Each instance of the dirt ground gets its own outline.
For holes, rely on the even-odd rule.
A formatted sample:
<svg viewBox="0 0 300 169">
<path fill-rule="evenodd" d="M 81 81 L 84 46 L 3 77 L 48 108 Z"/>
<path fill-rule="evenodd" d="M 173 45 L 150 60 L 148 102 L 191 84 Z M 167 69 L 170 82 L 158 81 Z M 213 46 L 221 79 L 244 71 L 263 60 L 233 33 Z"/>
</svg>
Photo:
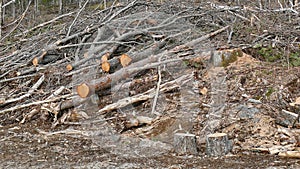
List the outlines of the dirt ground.
<svg viewBox="0 0 300 169">
<path fill-rule="evenodd" d="M 232 168 L 236 169 L 241 168 L 266 168 L 271 169 L 300 168 L 300 163 L 298 159 L 280 157 L 261 153 L 249 152 L 242 152 L 225 156 L 226 157 L 213 158 L 202 155 L 198 156 L 179 156 L 173 153 L 172 150 L 156 155 L 146 156 L 132 157 L 129 152 L 121 154 L 101 145 L 97 145 L 97 137 L 85 138 L 76 134 L 67 135 L 63 134 L 59 134 L 50 136 L 46 136 L 35 131 L 41 124 L 26 124 L 24 125 L 13 125 L 2 127 L 0 131 L 1 139 L 1 143 L 0 147 L 1 151 L 0 157 L 1 161 L 1 168 L 167 168 L 171 169 L 184 168 Z"/>
</svg>

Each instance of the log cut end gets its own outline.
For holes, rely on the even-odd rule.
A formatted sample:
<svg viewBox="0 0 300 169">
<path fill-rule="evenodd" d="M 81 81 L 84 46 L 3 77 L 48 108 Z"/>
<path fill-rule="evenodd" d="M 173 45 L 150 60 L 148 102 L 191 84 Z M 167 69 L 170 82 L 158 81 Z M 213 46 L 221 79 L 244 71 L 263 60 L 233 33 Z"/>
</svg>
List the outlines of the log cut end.
<svg viewBox="0 0 300 169">
<path fill-rule="evenodd" d="M 104 54 L 101 58 L 101 62 L 104 63 L 102 62 L 107 62 L 110 54 L 108 51 L 106 54 Z"/>
<path fill-rule="evenodd" d="M 221 156 L 225 155 L 230 152 L 232 148 L 232 144 L 228 137 L 226 133 L 215 133 L 213 134 L 209 134 L 206 139 L 206 154 L 210 156 Z"/>
<path fill-rule="evenodd" d="M 72 65 L 70 64 L 69 63 L 66 67 L 67 70 L 70 71 L 73 69 Z"/>
<path fill-rule="evenodd" d="M 107 62 L 103 62 L 101 66 L 103 71 L 105 72 L 109 72 L 110 68 L 110 64 Z"/>
<path fill-rule="evenodd" d="M 131 63 L 132 59 L 126 54 L 122 54 L 119 59 L 120 59 L 120 62 L 123 67 L 125 67 L 129 65 Z"/>
<path fill-rule="evenodd" d="M 38 65 L 38 58 L 37 57 L 33 59 L 32 62 L 33 65 L 36 66 Z"/>
<path fill-rule="evenodd" d="M 78 95 L 82 98 L 84 98 L 88 97 L 90 93 L 90 89 L 88 85 L 84 83 L 81 84 L 77 86 L 77 91 Z"/>
</svg>

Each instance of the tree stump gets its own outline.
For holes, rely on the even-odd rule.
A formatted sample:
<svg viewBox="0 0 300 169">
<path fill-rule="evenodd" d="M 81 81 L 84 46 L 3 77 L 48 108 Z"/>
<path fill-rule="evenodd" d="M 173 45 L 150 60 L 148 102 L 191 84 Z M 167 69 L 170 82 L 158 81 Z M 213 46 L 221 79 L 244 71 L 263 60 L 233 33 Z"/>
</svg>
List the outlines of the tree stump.
<svg viewBox="0 0 300 169">
<path fill-rule="evenodd" d="M 215 133 L 213 134 L 209 134 L 206 139 L 206 154 L 210 156 L 220 156 L 225 155 L 229 152 L 230 152 L 232 147 L 231 143 L 232 144 L 228 139 L 228 137 L 226 133 Z"/>
<path fill-rule="evenodd" d="M 175 152 L 179 153 L 180 154 L 197 154 L 196 136 L 194 134 L 176 133 L 174 136 L 174 146 Z"/>
</svg>

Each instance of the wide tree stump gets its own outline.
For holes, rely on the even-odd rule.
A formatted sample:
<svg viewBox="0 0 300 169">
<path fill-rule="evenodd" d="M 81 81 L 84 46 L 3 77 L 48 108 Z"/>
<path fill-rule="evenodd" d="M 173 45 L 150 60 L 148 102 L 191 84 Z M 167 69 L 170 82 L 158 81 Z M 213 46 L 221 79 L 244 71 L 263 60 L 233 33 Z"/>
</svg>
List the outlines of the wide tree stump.
<svg viewBox="0 0 300 169">
<path fill-rule="evenodd" d="M 180 154 L 197 154 L 196 136 L 193 134 L 180 133 L 176 133 L 174 136 L 174 146 L 175 152 L 179 153 Z"/>
<path fill-rule="evenodd" d="M 206 154 L 210 156 L 221 156 L 225 155 L 229 152 L 230 152 L 232 147 L 231 142 L 230 142 L 226 133 L 215 133 L 213 134 L 209 134 L 206 139 Z"/>
</svg>

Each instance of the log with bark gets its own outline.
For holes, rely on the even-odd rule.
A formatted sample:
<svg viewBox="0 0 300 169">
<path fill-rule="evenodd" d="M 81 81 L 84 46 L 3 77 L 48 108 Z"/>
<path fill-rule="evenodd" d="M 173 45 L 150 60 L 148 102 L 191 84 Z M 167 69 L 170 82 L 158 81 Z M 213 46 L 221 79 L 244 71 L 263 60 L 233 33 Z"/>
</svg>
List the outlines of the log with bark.
<svg viewBox="0 0 300 169">
<path fill-rule="evenodd" d="M 85 82 L 79 85 L 78 85 L 76 90 L 78 95 L 83 98 L 85 98 L 94 93 L 100 90 L 103 90 L 109 88 L 109 87 L 114 85 L 120 81 L 120 80 L 125 79 L 136 73 L 141 70 L 152 68 L 161 64 L 163 63 L 154 64 L 152 63 L 157 63 L 159 58 L 168 55 L 172 55 L 177 54 L 178 56 L 176 61 L 176 59 L 169 61 L 165 62 L 179 61 L 186 58 L 182 56 L 192 56 L 193 54 L 190 50 L 190 48 L 194 47 L 194 46 L 202 41 L 207 39 L 227 29 L 230 26 L 226 26 L 216 31 L 187 43 L 183 45 L 177 46 L 172 49 L 168 51 L 165 51 L 159 54 L 150 56 L 149 57 L 134 63 L 133 63 L 127 67 L 125 67 L 113 73 L 98 79 L 93 80 L 90 82 Z M 182 53 L 182 51 L 187 51 L 187 53 Z"/>
</svg>

